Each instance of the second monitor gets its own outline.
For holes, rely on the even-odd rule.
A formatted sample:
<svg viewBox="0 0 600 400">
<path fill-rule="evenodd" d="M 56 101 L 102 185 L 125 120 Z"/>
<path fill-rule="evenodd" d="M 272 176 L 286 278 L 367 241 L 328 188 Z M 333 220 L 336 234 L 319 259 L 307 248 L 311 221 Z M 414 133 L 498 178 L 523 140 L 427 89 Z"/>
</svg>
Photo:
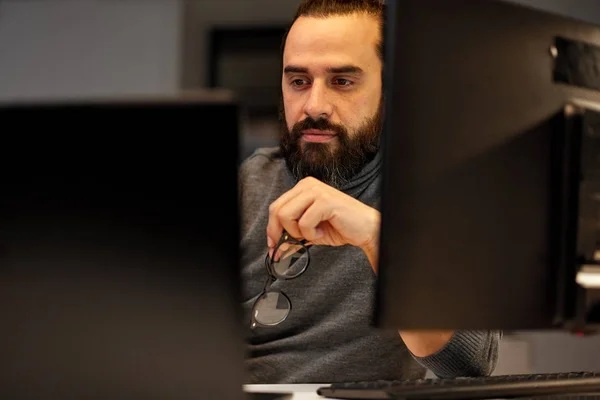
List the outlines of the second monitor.
<svg viewBox="0 0 600 400">
<path fill-rule="evenodd" d="M 379 326 L 409 329 L 433 328 L 525 330 L 555 328 L 581 330 L 599 322 L 594 281 L 597 261 L 595 257 L 600 207 L 596 193 L 600 185 L 599 136 L 600 82 L 597 71 L 600 66 L 600 27 L 501 1 L 404 0 L 388 2 L 386 73 L 386 119 L 384 143 L 385 164 L 384 171 L 379 292 L 377 322 Z"/>
</svg>

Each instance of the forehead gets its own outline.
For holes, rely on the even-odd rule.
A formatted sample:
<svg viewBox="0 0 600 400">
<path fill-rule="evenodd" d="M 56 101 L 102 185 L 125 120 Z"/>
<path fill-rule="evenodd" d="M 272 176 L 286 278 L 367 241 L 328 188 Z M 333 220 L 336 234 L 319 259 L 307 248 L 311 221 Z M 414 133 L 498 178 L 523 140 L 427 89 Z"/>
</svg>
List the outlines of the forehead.
<svg viewBox="0 0 600 400">
<path fill-rule="evenodd" d="M 356 64 L 364 69 L 375 67 L 379 60 L 376 50 L 376 45 L 380 39 L 380 33 L 378 20 L 372 16 L 364 14 L 354 14 L 345 16 L 333 16 L 325 18 L 307 17 L 301 17 L 296 20 L 291 29 L 286 40 L 283 59 L 284 65 L 298 65 L 309 68 L 321 65 L 329 67 L 337 65 Z"/>
</svg>

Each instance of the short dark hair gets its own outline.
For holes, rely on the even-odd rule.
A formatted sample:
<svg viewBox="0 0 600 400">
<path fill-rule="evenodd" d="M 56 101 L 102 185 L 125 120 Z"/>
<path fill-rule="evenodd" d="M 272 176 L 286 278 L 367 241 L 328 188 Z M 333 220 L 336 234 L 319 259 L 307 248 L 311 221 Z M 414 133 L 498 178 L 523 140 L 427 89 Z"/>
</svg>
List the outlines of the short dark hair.
<svg viewBox="0 0 600 400">
<path fill-rule="evenodd" d="M 380 28 L 380 38 L 376 46 L 376 52 L 383 63 L 384 57 L 384 39 L 385 7 L 382 0 L 302 0 L 298 8 L 288 29 L 284 35 L 281 47 L 281 53 L 283 54 L 288 34 L 295 21 L 301 16 L 310 17 L 325 18 L 331 16 L 336 16 L 349 15 L 359 13 L 370 15 L 378 19 Z"/>
</svg>

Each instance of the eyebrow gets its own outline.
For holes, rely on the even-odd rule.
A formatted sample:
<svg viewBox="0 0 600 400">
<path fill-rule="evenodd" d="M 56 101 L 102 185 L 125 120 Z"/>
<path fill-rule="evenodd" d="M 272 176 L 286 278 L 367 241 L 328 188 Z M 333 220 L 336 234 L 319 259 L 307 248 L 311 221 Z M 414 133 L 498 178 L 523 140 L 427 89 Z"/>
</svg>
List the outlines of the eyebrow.
<svg viewBox="0 0 600 400">
<path fill-rule="evenodd" d="M 328 73 L 335 73 L 340 74 L 338 73 L 360 74 L 364 72 L 360 67 L 351 65 L 345 65 L 338 67 L 331 67 L 327 69 Z M 307 73 L 309 68 L 291 65 L 284 68 L 284 73 L 288 74 L 291 73 Z"/>
</svg>

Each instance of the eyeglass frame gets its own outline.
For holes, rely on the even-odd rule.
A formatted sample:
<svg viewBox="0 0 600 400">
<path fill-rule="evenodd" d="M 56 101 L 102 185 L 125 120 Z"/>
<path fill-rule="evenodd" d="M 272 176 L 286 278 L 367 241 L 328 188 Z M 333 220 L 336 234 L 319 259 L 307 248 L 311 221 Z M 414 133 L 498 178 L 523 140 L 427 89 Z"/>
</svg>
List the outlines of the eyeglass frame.
<svg viewBox="0 0 600 400">
<path fill-rule="evenodd" d="M 292 309 L 292 303 L 289 297 L 281 290 L 271 290 L 271 286 L 277 279 L 290 280 L 294 279 L 304 274 L 310 263 L 310 255 L 309 248 L 311 247 L 309 243 L 306 239 L 298 240 L 291 236 L 288 232 L 284 230 L 278 242 L 273 249 L 273 257 L 275 255 L 281 246 L 285 243 L 302 246 L 306 251 L 307 260 L 305 265 L 300 272 L 290 277 L 282 276 L 276 273 L 273 267 L 274 262 L 268 251 L 265 260 L 265 267 L 268 275 L 263 289 L 254 302 L 252 307 L 251 316 L 251 328 L 254 328 L 258 326 L 265 327 L 273 327 L 279 325 L 287 319 Z M 288 311 L 285 317 L 279 322 L 272 324 L 262 324 L 255 319 L 256 308 L 260 300 L 270 292 L 278 293 L 286 299 L 289 305 Z"/>
</svg>

